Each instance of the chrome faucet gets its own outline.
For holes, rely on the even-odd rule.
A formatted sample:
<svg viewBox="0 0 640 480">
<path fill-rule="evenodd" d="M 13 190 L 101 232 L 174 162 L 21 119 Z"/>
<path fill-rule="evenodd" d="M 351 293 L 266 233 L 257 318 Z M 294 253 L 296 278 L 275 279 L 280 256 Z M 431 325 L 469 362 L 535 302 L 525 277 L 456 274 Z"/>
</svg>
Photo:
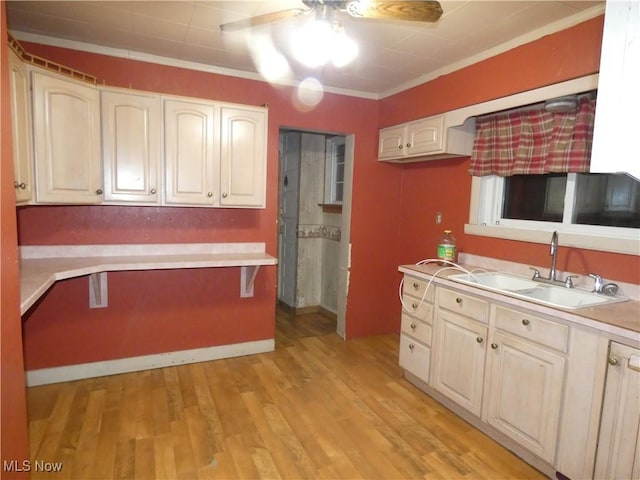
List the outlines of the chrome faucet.
<svg viewBox="0 0 640 480">
<path fill-rule="evenodd" d="M 550 246 L 550 255 L 552 256 L 552 260 L 551 267 L 549 273 L 549 280 L 556 281 L 556 265 L 558 245 L 558 236 L 557 231 L 554 231 L 552 235 Z"/>
<path fill-rule="evenodd" d="M 577 275 L 570 275 L 563 281 L 557 279 L 557 273 L 556 266 L 558 246 L 558 234 L 555 230 L 552 235 L 550 246 L 550 255 L 552 256 L 552 260 L 548 278 L 543 278 L 538 270 L 532 267 L 530 267 L 534 272 L 532 279 L 542 283 L 562 285 L 568 288 L 573 288 L 574 286 L 572 278 L 577 278 Z"/>
</svg>

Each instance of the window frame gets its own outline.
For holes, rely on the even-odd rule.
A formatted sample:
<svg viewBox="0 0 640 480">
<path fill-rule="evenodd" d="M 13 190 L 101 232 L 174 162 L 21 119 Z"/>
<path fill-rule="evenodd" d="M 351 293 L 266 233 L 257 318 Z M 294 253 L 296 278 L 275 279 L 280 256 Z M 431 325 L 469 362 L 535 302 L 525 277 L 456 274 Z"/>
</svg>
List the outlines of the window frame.
<svg viewBox="0 0 640 480">
<path fill-rule="evenodd" d="M 576 179 L 576 174 L 568 174 L 565 195 L 565 209 L 562 222 L 551 222 L 509 219 L 501 218 L 504 189 L 504 177 L 493 176 L 479 177 L 472 177 L 472 185 L 469 221 L 464 230 L 467 234 L 539 243 L 548 243 L 553 231 L 557 231 L 561 236 L 561 245 L 566 246 L 640 256 L 640 230 L 632 228 L 573 224 L 569 222 L 573 215 Z"/>
<path fill-rule="evenodd" d="M 324 205 L 342 205 L 344 198 L 344 168 L 346 157 L 346 140 L 344 136 L 334 136 L 326 139 L 325 173 Z M 338 180 L 337 175 L 338 158 L 337 149 L 342 145 L 345 149 L 345 153 L 342 157 L 343 173 L 343 178 Z M 336 186 L 341 183 L 343 187 L 343 200 L 336 200 L 338 187 Z"/>
</svg>

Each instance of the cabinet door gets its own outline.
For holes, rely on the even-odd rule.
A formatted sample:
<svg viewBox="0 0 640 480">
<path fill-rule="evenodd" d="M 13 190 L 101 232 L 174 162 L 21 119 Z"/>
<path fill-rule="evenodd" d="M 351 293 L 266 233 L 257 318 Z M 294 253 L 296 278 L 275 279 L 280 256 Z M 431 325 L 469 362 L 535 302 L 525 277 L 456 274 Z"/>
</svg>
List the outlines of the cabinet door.
<svg viewBox="0 0 640 480">
<path fill-rule="evenodd" d="M 430 348 L 416 341 L 407 335 L 401 334 L 400 338 L 399 357 L 399 365 L 404 369 L 426 383 L 429 381 Z"/>
<path fill-rule="evenodd" d="M 29 97 L 30 93 L 28 74 L 24 65 L 17 55 L 13 51 L 9 51 L 9 72 L 11 95 L 12 128 L 14 168 L 14 184 L 16 191 L 16 203 L 27 203 L 33 199 L 33 160 L 31 114 Z"/>
<path fill-rule="evenodd" d="M 609 366 L 606 380 L 604 402 L 602 412 L 594 478 L 621 479 L 640 479 L 640 350 L 612 342 L 610 349 Z"/>
<path fill-rule="evenodd" d="M 565 358 L 529 343 L 496 332 L 492 340 L 488 381 L 491 387 L 488 391 L 487 410 L 487 422 L 544 460 L 553 463 L 557 438 L 564 374 Z"/>
<path fill-rule="evenodd" d="M 413 122 L 407 125 L 406 147 L 407 147 L 406 153 L 411 156 L 429 153 L 436 153 L 443 150 L 444 115 L 427 118 L 419 121 Z"/>
<path fill-rule="evenodd" d="M 217 196 L 218 189 L 214 189 L 215 166 L 214 161 L 214 106 L 210 104 L 204 104 L 173 100 L 165 100 L 165 203 L 174 204 L 212 206 L 218 201 Z"/>
<path fill-rule="evenodd" d="M 439 310 L 437 314 L 433 344 L 433 356 L 431 378 L 431 385 L 446 396 L 474 414 L 480 417 L 481 409 L 485 358 L 485 348 L 487 333 L 487 327 L 473 320 L 445 310 Z"/>
<path fill-rule="evenodd" d="M 160 162 L 161 116 L 160 97 L 111 91 L 101 91 L 104 176 L 104 200 L 108 202 L 133 202 L 147 204 L 155 204 L 159 202 L 158 187 L 158 175 Z"/>
<path fill-rule="evenodd" d="M 380 130 L 379 137 L 379 146 L 378 159 L 384 159 L 400 157 L 405 155 L 405 126 L 397 126 L 395 127 L 391 127 Z"/>
<path fill-rule="evenodd" d="M 227 207 L 254 207 L 265 208 L 266 174 L 266 167 L 267 111 L 263 109 L 256 109 L 222 106 L 220 110 L 221 121 L 220 176 L 220 205 Z"/>
<path fill-rule="evenodd" d="M 102 197 L 102 176 L 100 134 L 100 108 L 99 93 L 96 88 L 76 81 L 60 77 L 56 77 L 34 71 L 32 79 L 33 87 L 34 136 L 36 176 L 36 198 L 37 202 L 90 204 L 100 202 Z"/>
</svg>

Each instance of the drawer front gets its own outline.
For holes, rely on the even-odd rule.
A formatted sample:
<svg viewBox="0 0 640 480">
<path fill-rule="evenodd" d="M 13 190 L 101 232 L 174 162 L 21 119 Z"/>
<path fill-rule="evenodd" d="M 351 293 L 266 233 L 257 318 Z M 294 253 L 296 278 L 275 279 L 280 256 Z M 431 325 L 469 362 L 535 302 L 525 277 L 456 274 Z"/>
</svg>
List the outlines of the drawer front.
<svg viewBox="0 0 640 480">
<path fill-rule="evenodd" d="M 415 341 L 409 336 L 402 334 L 400 338 L 399 364 L 402 368 L 411 373 L 426 383 L 428 383 L 429 375 L 430 349 L 427 347 Z"/>
<path fill-rule="evenodd" d="M 427 280 L 420 279 L 406 275 L 403 282 L 403 295 L 410 295 L 419 299 L 422 299 L 428 284 Z M 425 301 L 433 303 L 435 296 L 435 285 L 433 282 L 429 287 L 427 293 L 425 297 Z"/>
<path fill-rule="evenodd" d="M 438 302 L 440 308 L 444 308 L 457 313 L 474 319 L 487 324 L 488 310 L 488 302 L 484 300 L 455 291 L 439 288 L 438 291 Z"/>
<path fill-rule="evenodd" d="M 568 352 L 569 326 L 532 315 L 528 313 L 510 309 L 500 306 L 495 306 L 495 327 L 500 330 L 508 332 L 562 352 Z"/>
<path fill-rule="evenodd" d="M 403 295 L 403 315 L 408 314 L 430 324 L 432 323 L 433 307 L 433 303 L 428 303 L 426 299 L 422 302 L 418 299 L 407 295 Z"/>
<path fill-rule="evenodd" d="M 428 346 L 431 346 L 432 328 L 429 324 L 419 321 L 412 317 L 403 313 L 401 323 L 401 330 L 403 334 L 406 334 L 412 337 Z"/>
</svg>

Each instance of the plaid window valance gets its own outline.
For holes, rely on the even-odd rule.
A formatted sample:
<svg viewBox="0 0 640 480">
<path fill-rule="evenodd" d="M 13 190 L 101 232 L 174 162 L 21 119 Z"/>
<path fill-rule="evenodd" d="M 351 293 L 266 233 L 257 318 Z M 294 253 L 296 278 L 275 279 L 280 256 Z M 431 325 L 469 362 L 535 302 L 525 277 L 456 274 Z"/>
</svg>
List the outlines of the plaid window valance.
<svg viewBox="0 0 640 480">
<path fill-rule="evenodd" d="M 566 172 L 589 172 L 595 112 L 595 101 L 586 96 L 578 98 L 578 108 L 576 112 L 568 113 L 551 113 L 541 109 L 498 114 L 477 119 L 476 132 L 471 162 L 470 174 L 474 176 L 496 175 L 501 176 L 509 176 L 519 174 L 536 174 Z"/>
</svg>

